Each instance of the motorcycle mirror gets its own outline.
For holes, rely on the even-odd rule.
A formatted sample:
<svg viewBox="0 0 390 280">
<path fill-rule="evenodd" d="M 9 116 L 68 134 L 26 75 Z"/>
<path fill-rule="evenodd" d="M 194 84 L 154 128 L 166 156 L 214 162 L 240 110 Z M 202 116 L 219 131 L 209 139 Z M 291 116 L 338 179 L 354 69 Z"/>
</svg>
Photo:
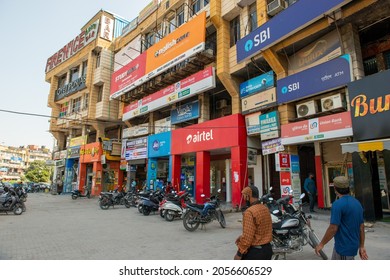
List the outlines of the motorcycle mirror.
<svg viewBox="0 0 390 280">
<path fill-rule="evenodd" d="M 273 210 L 272 213 L 276 215 L 276 213 L 277 215 L 280 211 L 276 209 L 277 210 Z"/>
<path fill-rule="evenodd" d="M 271 197 L 268 199 L 271 201 L 275 200 Z"/>
<path fill-rule="evenodd" d="M 305 193 L 303 193 L 300 195 L 300 199 L 303 199 L 305 197 Z"/>
<path fill-rule="evenodd" d="M 272 185 L 269 189 L 269 192 L 271 192 L 273 188 Z"/>
<path fill-rule="evenodd" d="M 219 190 L 216 192 L 221 193 L 221 189 L 217 189 Z"/>
</svg>

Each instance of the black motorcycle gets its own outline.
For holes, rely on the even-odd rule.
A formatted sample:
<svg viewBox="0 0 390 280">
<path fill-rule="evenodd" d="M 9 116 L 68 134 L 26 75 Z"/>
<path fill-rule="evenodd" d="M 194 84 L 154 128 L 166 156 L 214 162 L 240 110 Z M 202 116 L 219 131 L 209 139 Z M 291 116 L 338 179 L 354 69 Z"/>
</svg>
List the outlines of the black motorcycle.
<svg viewBox="0 0 390 280">
<path fill-rule="evenodd" d="M 80 190 L 76 189 L 72 191 L 71 196 L 73 200 L 75 200 L 80 197 L 85 197 L 89 199 L 90 197 L 90 192 L 89 188 L 85 188 L 85 192 L 83 194 Z"/>
<path fill-rule="evenodd" d="M 149 195 L 149 197 L 145 197 L 140 201 L 138 205 L 138 209 L 143 215 L 148 216 L 151 212 L 155 212 L 159 210 L 160 202 L 164 199 L 164 195 L 165 191 L 163 190 L 156 190 Z"/>
<path fill-rule="evenodd" d="M 285 260 L 287 254 L 302 251 L 303 247 L 308 243 L 313 249 L 319 244 L 319 240 L 313 229 L 312 230 L 310 221 L 311 217 L 310 215 L 306 216 L 302 209 L 302 200 L 305 194 L 302 194 L 298 203 L 298 207 L 290 203 L 293 196 L 289 195 L 281 198 L 276 201 L 276 203 L 280 208 L 280 210 L 274 210 L 271 214 L 273 222 L 273 236 L 272 245 L 274 254 L 272 259 L 277 259 L 281 256 L 283 256 Z M 324 261 L 328 259 L 327 255 L 321 250 L 320 255 Z"/>
<path fill-rule="evenodd" d="M 116 205 L 125 205 L 126 208 L 130 208 L 131 206 L 129 202 L 125 197 L 126 193 L 123 191 L 119 192 L 116 188 L 114 192 L 101 192 L 99 198 L 99 205 L 101 209 L 106 210 L 111 206 L 113 207 Z"/>
<path fill-rule="evenodd" d="M 186 209 L 183 218 L 183 224 L 186 230 L 190 231 L 194 231 L 198 228 L 200 224 L 204 225 L 213 221 L 213 220 L 217 220 L 222 228 L 226 228 L 226 221 L 222 211 L 220 208 L 220 200 L 218 194 L 209 198 L 209 201 L 204 204 L 198 204 L 186 203 Z M 219 189 L 218 193 L 221 191 Z M 201 196 L 204 197 L 204 195 Z"/>
<path fill-rule="evenodd" d="M 6 190 L 3 194 L 0 195 L 0 212 L 4 212 L 8 214 L 8 212 L 12 212 L 16 215 L 21 215 L 23 211 L 23 207 L 18 196 L 15 192 L 10 190 Z"/>
</svg>

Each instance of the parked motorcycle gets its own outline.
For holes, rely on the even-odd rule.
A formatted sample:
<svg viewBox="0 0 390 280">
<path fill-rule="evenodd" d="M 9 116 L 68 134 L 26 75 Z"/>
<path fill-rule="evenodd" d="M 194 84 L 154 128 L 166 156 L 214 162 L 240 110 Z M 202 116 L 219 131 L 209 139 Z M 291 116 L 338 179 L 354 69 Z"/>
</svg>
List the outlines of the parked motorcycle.
<svg viewBox="0 0 390 280">
<path fill-rule="evenodd" d="M 160 202 L 163 200 L 164 196 L 164 190 L 158 190 L 154 192 L 149 196 L 150 197 L 142 200 L 138 206 L 139 208 L 137 209 L 141 209 L 143 215 L 147 216 L 152 212 L 158 211 L 159 210 Z"/>
<path fill-rule="evenodd" d="M 84 188 L 84 192 L 83 194 L 80 190 L 76 189 L 72 191 L 71 196 L 73 200 L 75 200 L 79 197 L 85 197 L 89 199 L 90 197 L 90 192 L 89 188 Z"/>
<path fill-rule="evenodd" d="M 12 212 L 16 215 L 21 215 L 23 211 L 23 206 L 17 194 L 13 191 L 9 189 L 5 189 L 3 194 L 0 195 L 0 212 L 4 212 L 8 214 L 8 212 Z"/>
<path fill-rule="evenodd" d="M 209 201 L 204 204 L 198 204 L 186 203 L 186 210 L 183 217 L 183 224 L 186 230 L 190 231 L 194 231 L 198 228 L 200 224 L 204 225 L 213 221 L 213 220 L 217 220 L 222 228 L 226 228 L 226 221 L 222 211 L 220 208 L 220 200 L 218 195 L 221 192 L 218 189 L 218 194 L 216 195 L 209 198 Z M 201 196 L 204 197 L 204 195 Z"/>
<path fill-rule="evenodd" d="M 119 192 L 118 189 L 115 189 L 114 192 L 101 192 L 99 198 L 99 205 L 101 209 L 106 210 L 111 206 L 113 207 L 116 205 L 125 205 L 126 208 L 130 208 L 131 206 L 129 202 L 125 198 L 125 194 L 123 191 Z"/>
<path fill-rule="evenodd" d="M 302 209 L 302 200 L 306 194 L 301 195 L 297 207 L 289 201 L 294 197 L 290 194 L 277 200 L 276 203 L 280 206 L 280 210 L 274 210 L 270 215 L 274 215 L 273 219 L 273 236 L 272 245 L 274 254 L 272 259 L 277 259 L 282 255 L 285 259 L 287 254 L 303 251 L 303 247 L 308 243 L 313 249 L 319 244 L 319 240 L 313 229 L 311 227 L 310 221 L 311 215 L 306 216 Z M 321 250 L 320 255 L 324 261 L 328 259 L 327 255 Z"/>
<path fill-rule="evenodd" d="M 160 204 L 160 209 L 159 207 L 160 214 L 163 218 L 164 217 L 166 221 L 172 221 L 176 218 L 184 216 L 183 215 L 183 211 L 186 207 L 186 203 L 192 203 L 192 201 L 189 196 L 190 195 L 189 190 L 185 189 L 174 195 L 170 197 L 168 195 Z"/>
</svg>

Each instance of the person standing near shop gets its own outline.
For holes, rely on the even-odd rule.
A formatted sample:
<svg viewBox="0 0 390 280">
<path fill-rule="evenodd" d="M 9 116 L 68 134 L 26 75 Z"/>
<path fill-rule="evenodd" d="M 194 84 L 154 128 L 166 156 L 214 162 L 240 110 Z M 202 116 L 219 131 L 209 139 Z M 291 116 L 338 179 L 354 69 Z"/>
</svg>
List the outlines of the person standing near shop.
<svg viewBox="0 0 390 280">
<path fill-rule="evenodd" d="M 304 184 L 304 189 L 307 193 L 309 197 L 310 208 L 310 212 L 315 212 L 314 208 L 314 204 L 315 204 L 317 190 L 314 179 L 314 173 L 310 172 L 308 175 L 308 178 L 305 179 Z"/>
<path fill-rule="evenodd" d="M 354 259 L 358 252 L 362 260 L 367 260 L 368 256 L 365 247 L 365 237 L 363 213 L 363 209 L 359 201 L 350 195 L 349 182 L 348 178 L 342 176 L 338 176 L 333 179 L 335 192 L 338 199 L 333 202 L 331 210 L 331 217 L 330 224 L 321 241 L 315 249 L 316 254 L 319 255 L 319 251 L 334 237 L 335 242 L 332 256 L 332 260 L 354 260 Z"/>
<path fill-rule="evenodd" d="M 271 260 L 273 253 L 272 246 L 270 243 L 272 240 L 272 221 L 270 213 L 267 207 L 259 202 L 259 192 L 257 187 L 253 186 L 247 186 L 242 191 L 243 200 L 246 201 L 248 208 L 244 211 L 242 224 L 243 226 L 243 232 L 241 236 L 239 236 L 235 242 L 238 248 L 236 255 L 234 257 L 235 260 Z"/>
</svg>

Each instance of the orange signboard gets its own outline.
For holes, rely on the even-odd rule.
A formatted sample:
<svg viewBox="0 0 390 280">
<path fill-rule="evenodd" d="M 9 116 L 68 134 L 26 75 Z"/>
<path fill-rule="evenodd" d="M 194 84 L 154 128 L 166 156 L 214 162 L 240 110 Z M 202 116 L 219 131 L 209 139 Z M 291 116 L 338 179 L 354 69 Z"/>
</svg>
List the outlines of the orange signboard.
<svg viewBox="0 0 390 280">
<path fill-rule="evenodd" d="M 149 73 L 152 77 L 167 69 L 173 65 L 204 49 L 205 41 L 206 19 L 206 12 L 203 12 L 187 23 L 181 26 L 174 31 L 163 38 L 163 39 L 152 46 L 147 50 L 146 69 L 146 73 Z"/>
<path fill-rule="evenodd" d="M 80 162 L 84 163 L 91 162 L 97 162 L 101 160 L 102 150 L 100 142 L 94 142 L 96 143 L 92 143 L 81 146 L 80 151 Z"/>
</svg>

